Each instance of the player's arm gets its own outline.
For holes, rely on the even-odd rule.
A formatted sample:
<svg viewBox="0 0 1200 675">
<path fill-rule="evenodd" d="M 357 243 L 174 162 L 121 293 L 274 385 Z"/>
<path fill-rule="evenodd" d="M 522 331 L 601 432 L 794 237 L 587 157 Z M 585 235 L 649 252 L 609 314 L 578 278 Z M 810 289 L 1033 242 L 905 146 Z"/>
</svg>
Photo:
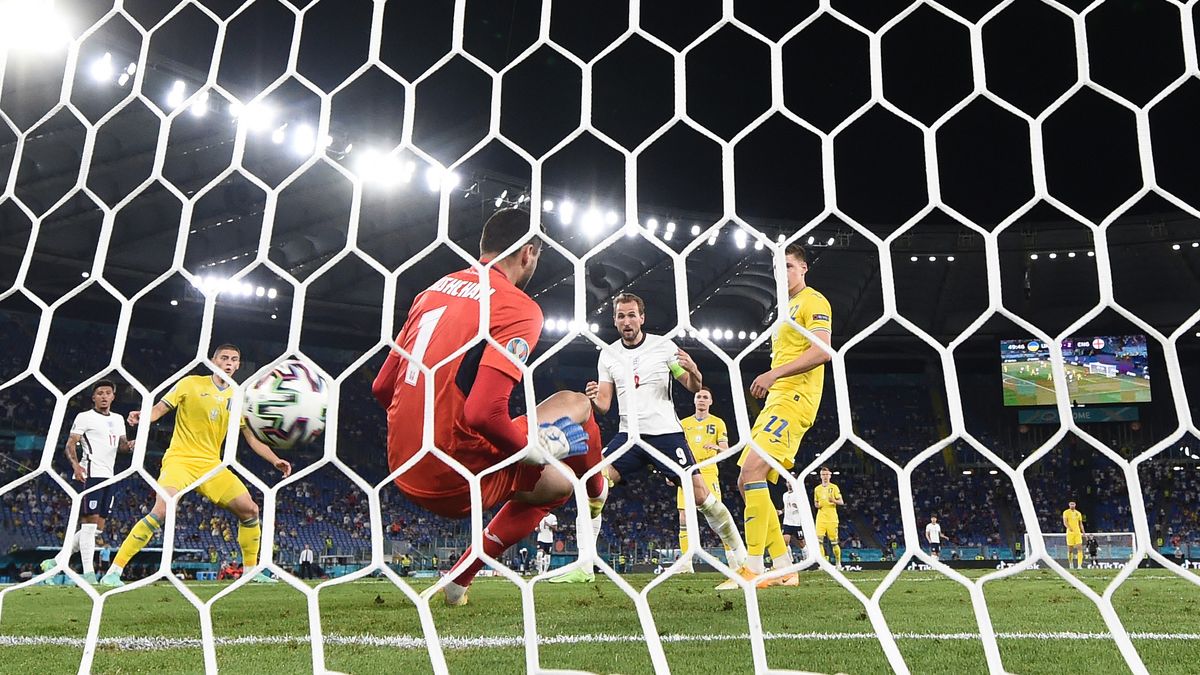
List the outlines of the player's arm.
<svg viewBox="0 0 1200 675">
<path fill-rule="evenodd" d="M 120 453 L 131 453 L 133 449 L 133 443 L 128 439 L 126 435 L 122 435 L 119 439 L 117 448 Z"/>
<path fill-rule="evenodd" d="M 808 372 L 830 361 L 832 357 L 821 348 L 811 345 L 796 358 L 764 373 L 757 377 L 751 384 L 751 394 L 757 398 L 762 398 L 766 396 L 771 386 L 779 379 Z M 831 345 L 831 334 L 826 330 L 820 330 L 813 333 L 818 339 L 827 345 Z"/>
<path fill-rule="evenodd" d="M 76 433 L 70 433 L 66 442 L 65 451 L 73 469 L 73 474 L 76 480 L 83 482 L 87 480 L 87 475 L 78 459 L 77 455 L 76 448 L 81 436 Z"/>
<path fill-rule="evenodd" d="M 598 415 L 605 415 L 611 407 L 613 396 L 615 392 L 615 386 L 613 382 L 609 381 L 589 381 L 585 388 L 585 394 L 591 399 L 592 405 Z"/>
<path fill-rule="evenodd" d="M 1064 531 L 1069 530 L 1070 526 L 1068 520 L 1067 514 L 1065 511 L 1062 516 L 1062 520 Z"/>
<path fill-rule="evenodd" d="M 672 375 L 684 388 L 693 393 L 700 391 L 702 384 L 702 376 L 694 360 L 681 348 L 676 347 L 677 352 L 676 356 L 677 362 L 673 361 L 668 364 Z"/>
<path fill-rule="evenodd" d="M 372 384 L 372 394 L 381 407 L 386 409 L 390 406 L 395 390 L 395 381 L 403 359 L 397 351 L 390 350 L 383 365 Z"/>
<path fill-rule="evenodd" d="M 153 423 L 168 413 L 173 407 L 164 400 L 161 400 L 152 407 L 149 422 Z M 128 424 L 135 426 L 140 423 L 140 410 L 133 410 L 128 414 L 127 419 Z"/>
<path fill-rule="evenodd" d="M 1082 514 L 1079 519 L 1079 529 L 1081 536 L 1086 534 L 1086 528 Z"/>
<path fill-rule="evenodd" d="M 249 426 L 243 425 L 241 429 L 243 437 L 254 452 L 281 472 L 284 478 L 288 477 L 292 471 L 291 463 L 281 458 L 268 446 L 256 438 L 251 432 Z"/>
<path fill-rule="evenodd" d="M 480 365 L 463 410 L 466 425 L 484 437 L 506 456 L 514 454 L 522 450 L 527 445 L 527 438 L 512 421 L 509 411 L 509 399 L 517 381 L 504 372 L 487 365 Z"/>
<path fill-rule="evenodd" d="M 845 504 L 839 489 L 834 492 L 832 499 L 833 503 L 839 506 L 844 506 Z"/>
</svg>

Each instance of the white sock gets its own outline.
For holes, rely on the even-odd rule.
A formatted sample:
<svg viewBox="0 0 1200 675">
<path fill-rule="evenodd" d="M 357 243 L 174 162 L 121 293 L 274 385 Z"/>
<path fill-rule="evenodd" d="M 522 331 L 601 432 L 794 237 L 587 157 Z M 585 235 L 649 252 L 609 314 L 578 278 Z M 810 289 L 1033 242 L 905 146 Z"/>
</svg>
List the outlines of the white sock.
<svg viewBox="0 0 1200 675">
<path fill-rule="evenodd" d="M 774 559 L 773 568 L 781 569 L 793 564 L 793 559 L 790 550 L 782 555 Z"/>
<path fill-rule="evenodd" d="M 106 575 L 112 574 L 120 578 L 123 572 L 123 566 L 119 565 L 114 562 L 110 566 L 106 571 Z"/>
<path fill-rule="evenodd" d="M 596 516 L 591 519 L 594 536 L 594 552 L 593 557 L 587 564 L 583 566 L 583 571 L 587 572 L 591 572 L 594 564 L 594 560 L 599 556 L 598 545 L 602 524 L 602 512 L 598 512 Z"/>
<path fill-rule="evenodd" d="M 84 574 L 94 573 L 94 558 L 96 543 L 97 525 L 94 523 L 86 523 L 80 526 L 80 530 L 77 536 L 78 543 L 78 547 L 81 557 Z"/>
<path fill-rule="evenodd" d="M 749 555 L 746 559 L 746 567 L 756 574 L 761 574 L 764 570 L 763 555 Z"/>
<path fill-rule="evenodd" d="M 74 535 L 70 537 L 70 541 L 71 545 L 68 557 L 80 549 L 79 538 L 83 531 L 81 525 L 79 531 Z"/>
<path fill-rule="evenodd" d="M 714 496 L 711 492 L 707 499 L 698 506 L 698 510 L 706 519 L 709 525 L 718 535 L 724 544 L 732 553 L 735 560 L 744 560 L 747 555 L 745 546 L 737 527 L 737 524 L 728 508 Z"/>
</svg>

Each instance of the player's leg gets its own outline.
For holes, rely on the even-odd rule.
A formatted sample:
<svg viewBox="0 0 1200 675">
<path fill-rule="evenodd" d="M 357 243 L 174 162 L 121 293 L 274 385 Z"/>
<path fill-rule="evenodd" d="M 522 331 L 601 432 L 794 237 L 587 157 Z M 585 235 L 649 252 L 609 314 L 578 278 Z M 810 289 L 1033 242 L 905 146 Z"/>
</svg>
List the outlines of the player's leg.
<svg viewBox="0 0 1200 675">
<path fill-rule="evenodd" d="M 261 531 L 260 510 L 243 483 L 231 470 L 225 469 L 201 486 L 200 491 L 213 502 L 229 511 L 238 521 L 237 539 L 242 556 L 243 573 L 250 571 L 259 564 L 261 544 Z M 258 583 L 277 583 L 278 580 L 270 576 L 263 570 L 254 574 L 252 581 Z"/>
<path fill-rule="evenodd" d="M 680 557 L 685 556 L 689 549 L 689 536 L 686 524 L 686 514 L 682 489 L 677 488 L 677 498 L 679 531 Z M 682 571 L 688 573 L 694 573 L 694 560 L 690 560 L 683 566 Z"/>
<path fill-rule="evenodd" d="M 124 568 L 134 556 L 152 540 L 165 522 L 166 502 L 162 496 L 157 493 L 151 512 L 137 522 L 123 541 L 104 576 L 98 581 L 101 586 L 117 587 L 124 585 L 121 578 Z M 168 466 L 164 465 L 159 481 L 161 489 L 172 497 L 180 491 L 179 480 L 185 486 L 192 482 L 185 470 L 173 466 L 168 473 Z"/>
</svg>

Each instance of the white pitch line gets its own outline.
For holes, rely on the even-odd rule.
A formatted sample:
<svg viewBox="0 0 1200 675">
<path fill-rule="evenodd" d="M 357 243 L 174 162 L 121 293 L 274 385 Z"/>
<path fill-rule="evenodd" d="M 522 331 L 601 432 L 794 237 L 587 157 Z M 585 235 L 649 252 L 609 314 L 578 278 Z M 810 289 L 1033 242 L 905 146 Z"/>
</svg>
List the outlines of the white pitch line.
<svg viewBox="0 0 1200 675">
<path fill-rule="evenodd" d="M 132 651 L 154 651 L 184 648 L 201 648 L 201 639 L 157 636 L 101 638 L 98 642 L 100 647 Z M 424 638 L 413 636 L 334 635 L 324 637 L 325 644 L 423 650 L 426 645 Z M 443 649 L 455 650 L 522 647 L 525 643 L 524 638 L 514 636 L 444 637 L 440 638 Z M 584 634 L 540 637 L 540 645 L 587 644 L 644 643 L 642 635 Z M 311 637 L 305 636 L 245 636 L 233 638 L 216 638 L 215 643 L 217 647 L 266 645 L 299 645 L 311 643 Z M 828 641 L 851 640 L 875 640 L 878 636 L 872 632 L 811 633 L 763 633 L 764 640 L 805 640 Z M 46 636 L 0 636 L 0 647 L 35 646 L 57 646 L 83 648 L 85 640 L 78 638 Z M 1002 633 L 997 634 L 998 639 L 1051 641 L 1066 640 L 1112 640 L 1110 633 L 1051 632 L 1037 633 Z M 664 643 L 749 641 L 750 635 L 676 635 L 659 636 Z M 945 640 L 958 641 L 979 640 L 979 633 L 963 632 L 959 633 L 895 633 L 894 638 L 902 640 Z M 1131 633 L 1130 637 L 1135 640 L 1176 641 L 1200 641 L 1199 633 Z"/>
</svg>

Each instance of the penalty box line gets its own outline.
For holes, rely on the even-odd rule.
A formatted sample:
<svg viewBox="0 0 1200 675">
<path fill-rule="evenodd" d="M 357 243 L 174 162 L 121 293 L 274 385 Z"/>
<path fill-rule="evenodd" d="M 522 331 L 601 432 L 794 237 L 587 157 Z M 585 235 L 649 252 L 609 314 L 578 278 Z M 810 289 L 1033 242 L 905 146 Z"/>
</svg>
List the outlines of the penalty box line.
<svg viewBox="0 0 1200 675">
<path fill-rule="evenodd" d="M 158 637 L 112 637 L 99 639 L 98 647 L 127 651 L 160 651 L 174 649 L 200 649 L 203 641 L 197 638 Z M 379 647 L 418 650 L 426 649 L 425 638 L 413 636 L 335 635 L 324 636 L 325 645 Z M 443 649 L 461 650 L 523 647 L 526 639 L 515 636 L 444 637 L 440 641 Z M 1001 640 L 1076 641 L 1109 641 L 1113 639 L 1110 633 L 1058 632 L 999 632 L 996 637 Z M 540 638 L 540 645 L 644 643 L 643 635 L 595 634 L 544 636 Z M 878 640 L 875 632 L 838 632 L 824 633 L 810 632 L 806 633 L 764 633 L 763 638 L 770 641 L 789 640 L 840 641 L 845 640 Z M 214 639 L 217 647 L 278 645 L 295 646 L 311 643 L 311 636 L 278 636 L 246 636 Z M 56 636 L 0 636 L 0 647 L 41 646 L 84 647 L 85 639 Z M 665 643 L 745 642 L 751 639 L 750 634 L 692 634 L 688 635 L 661 635 L 660 640 Z M 953 633 L 894 633 L 893 638 L 900 640 L 972 641 L 981 639 L 977 632 Z M 1200 633 L 1162 633 L 1134 632 L 1129 634 L 1131 639 L 1149 641 L 1200 641 Z"/>
</svg>

